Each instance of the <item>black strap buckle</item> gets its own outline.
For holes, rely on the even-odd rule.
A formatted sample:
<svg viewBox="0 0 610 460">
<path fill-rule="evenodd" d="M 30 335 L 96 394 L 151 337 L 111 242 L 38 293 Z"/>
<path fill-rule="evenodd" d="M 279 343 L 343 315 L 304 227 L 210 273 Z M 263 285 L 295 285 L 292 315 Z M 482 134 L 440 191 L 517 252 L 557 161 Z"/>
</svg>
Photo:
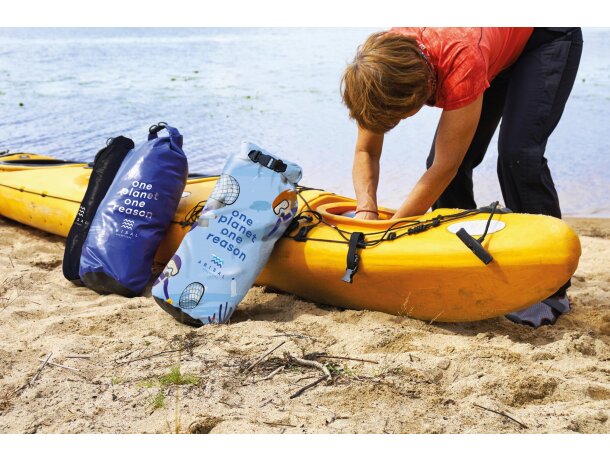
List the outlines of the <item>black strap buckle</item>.
<svg viewBox="0 0 610 460">
<path fill-rule="evenodd" d="M 294 240 L 300 242 L 304 242 L 307 240 L 307 236 L 310 230 L 314 228 L 316 226 L 314 225 L 306 225 L 302 227 L 301 227 L 294 238 Z"/>
<path fill-rule="evenodd" d="M 341 280 L 345 282 L 350 284 L 353 282 L 353 278 L 357 272 L 359 268 L 360 257 L 357 252 L 357 249 L 364 247 L 365 238 L 364 237 L 364 233 L 360 232 L 353 232 L 350 238 L 346 264 L 347 265 L 345 273 Z"/>
<path fill-rule="evenodd" d="M 350 284 L 353 282 L 353 278 L 356 273 L 358 269 L 359 257 L 357 254 L 354 260 L 355 262 L 355 268 L 353 269 L 347 268 L 345 273 L 343 277 L 342 276 L 342 281 Z"/>
<path fill-rule="evenodd" d="M 249 152 L 248 156 L 253 162 L 258 163 L 263 166 L 276 172 L 281 173 L 286 172 L 287 166 L 282 160 L 276 159 L 269 155 L 264 154 L 257 150 L 253 150 Z"/>
<path fill-rule="evenodd" d="M 310 223 L 314 220 L 311 216 L 303 215 L 297 215 L 291 222 L 284 233 L 284 236 L 288 236 L 299 227 L 302 221 Z M 294 238 L 297 241 L 305 241 L 307 234 L 311 228 L 312 228 L 316 225 L 311 225 L 309 226 L 305 226 L 300 229 L 298 233 Z M 304 228 L 308 229 L 305 231 L 301 230 Z"/>
</svg>

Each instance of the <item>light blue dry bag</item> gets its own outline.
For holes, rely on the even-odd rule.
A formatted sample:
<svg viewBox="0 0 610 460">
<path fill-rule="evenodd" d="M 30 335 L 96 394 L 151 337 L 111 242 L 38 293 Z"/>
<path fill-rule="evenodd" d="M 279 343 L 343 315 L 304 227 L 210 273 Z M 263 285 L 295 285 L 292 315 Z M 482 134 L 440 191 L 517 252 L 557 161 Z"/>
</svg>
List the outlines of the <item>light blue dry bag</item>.
<svg viewBox="0 0 610 460">
<path fill-rule="evenodd" d="M 230 157 L 198 220 L 186 235 L 179 248 L 154 284 L 152 294 L 159 305 L 178 320 L 184 323 L 196 326 L 211 323 L 223 323 L 227 322 L 262 270 L 271 254 L 275 242 L 281 237 L 297 211 L 296 186 L 302 175 L 301 168 L 297 165 L 280 159 L 252 143 L 243 143 L 240 153 Z"/>
</svg>

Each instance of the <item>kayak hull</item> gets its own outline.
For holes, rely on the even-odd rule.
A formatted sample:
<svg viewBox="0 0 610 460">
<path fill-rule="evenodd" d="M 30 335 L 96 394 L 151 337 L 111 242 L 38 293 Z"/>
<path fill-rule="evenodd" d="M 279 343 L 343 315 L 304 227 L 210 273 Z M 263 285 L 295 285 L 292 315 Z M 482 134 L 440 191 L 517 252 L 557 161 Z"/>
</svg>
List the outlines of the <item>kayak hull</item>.
<svg viewBox="0 0 610 460">
<path fill-rule="evenodd" d="M 369 244 L 391 226 L 399 229 L 405 222 L 389 220 L 392 210 L 382 208 L 378 222 L 343 217 L 343 213 L 356 209 L 355 200 L 320 190 L 303 190 L 299 198 L 299 211 L 317 211 L 325 223 L 311 227 L 304 242 L 287 236 L 279 240 L 270 259 L 256 282 L 320 303 L 347 308 L 374 310 L 436 322 L 472 321 L 495 317 L 520 309 L 550 296 L 569 280 L 576 269 L 581 252 L 578 236 L 564 221 L 547 216 L 496 212 L 492 219 L 493 224 L 482 245 L 494 259 L 487 265 L 474 255 L 456 235 L 457 228 L 479 228 L 491 217 L 487 211 L 444 222 L 425 231 L 399 236 L 370 247 L 358 249 L 359 263 L 351 284 L 341 281 L 345 273 L 348 248 L 345 237 L 354 232 L 363 232 Z M 87 186 L 91 169 L 82 165 L 37 167 L 0 172 L 0 215 L 56 235 L 67 236 Z M 198 177 L 189 179 L 172 224 L 155 257 L 155 262 L 165 264 L 174 253 L 213 189 L 217 177 Z M 421 221 L 440 216 L 455 215 L 459 210 L 440 209 L 417 218 Z M 299 233 L 296 227 L 289 236 Z"/>
<path fill-rule="evenodd" d="M 7 172 L 0 172 L 0 215 L 32 227 L 63 237 L 67 237 L 86 190 L 91 172 L 90 168 L 79 165 L 73 167 L 41 168 L 35 167 Z M 165 264 L 175 252 L 188 229 L 186 223 L 189 212 L 204 202 L 211 193 L 216 183 L 216 177 L 198 177 L 189 179 L 173 221 L 155 257 L 155 263 Z"/>
<path fill-rule="evenodd" d="M 430 321 L 453 322 L 480 320 L 499 316 L 522 308 L 549 297 L 568 281 L 577 268 L 581 250 L 579 238 L 565 222 L 549 216 L 510 213 L 494 215 L 492 219 L 502 229 L 486 236 L 482 245 L 494 259 L 487 266 L 470 251 L 454 232 L 457 227 L 481 227 L 489 217 L 489 213 L 481 213 L 439 225 L 421 233 L 405 236 L 360 250 L 360 263 L 351 283 L 341 281 L 345 273 L 348 247 L 335 229 L 326 225 L 318 225 L 307 233 L 310 240 L 305 243 L 286 238 L 281 239 L 259 279 L 260 283 L 320 303 L 356 309 L 368 309 Z M 310 194 L 309 206 L 321 214 L 327 222 L 345 231 L 371 233 L 387 228 L 392 221 L 367 221 L 350 219 L 333 214 L 356 210 L 355 200 L 328 194 Z M 459 210 L 439 209 L 420 217 L 425 220 L 444 215 L 456 214 Z M 380 216 L 388 219 L 394 212 L 386 209 Z"/>
</svg>

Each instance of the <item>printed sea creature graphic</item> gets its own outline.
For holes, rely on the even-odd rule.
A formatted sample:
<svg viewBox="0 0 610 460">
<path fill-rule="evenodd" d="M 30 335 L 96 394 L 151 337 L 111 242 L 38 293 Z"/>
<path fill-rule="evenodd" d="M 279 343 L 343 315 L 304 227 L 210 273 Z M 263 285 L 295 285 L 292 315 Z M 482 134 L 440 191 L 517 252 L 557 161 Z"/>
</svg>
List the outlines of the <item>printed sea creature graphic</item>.
<svg viewBox="0 0 610 460">
<path fill-rule="evenodd" d="M 272 205 L 273 211 L 278 217 L 277 221 L 271 231 L 266 235 L 261 240 L 266 241 L 276 232 L 283 222 L 289 222 L 295 215 L 298 208 L 298 204 L 296 192 L 293 190 L 285 190 L 278 195 L 274 200 Z"/>
<path fill-rule="evenodd" d="M 173 302 L 169 295 L 168 291 L 169 281 L 170 277 L 176 276 L 179 272 L 181 268 L 182 262 L 180 257 L 176 253 L 170 260 L 166 266 L 163 271 L 159 276 L 153 283 L 153 287 L 157 285 L 161 282 L 163 282 L 163 289 L 166 301 L 171 304 L 173 304 Z"/>
<path fill-rule="evenodd" d="M 225 304 L 220 304 L 219 307 L 218 313 L 214 313 L 212 316 L 208 316 L 208 323 L 226 323 L 236 309 L 233 307 L 228 307 L 228 302 L 225 302 Z"/>
</svg>

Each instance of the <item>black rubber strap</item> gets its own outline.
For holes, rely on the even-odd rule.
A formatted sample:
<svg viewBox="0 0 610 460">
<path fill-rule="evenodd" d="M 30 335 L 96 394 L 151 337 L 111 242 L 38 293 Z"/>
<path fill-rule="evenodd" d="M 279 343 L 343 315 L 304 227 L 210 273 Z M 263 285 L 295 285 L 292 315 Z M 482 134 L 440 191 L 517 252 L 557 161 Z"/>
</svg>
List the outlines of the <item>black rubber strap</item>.
<svg viewBox="0 0 610 460">
<path fill-rule="evenodd" d="M 490 205 L 491 209 L 491 211 L 488 219 L 483 234 L 476 240 L 480 243 L 483 242 L 489 230 L 490 225 L 493 217 L 499 205 L 499 204 L 498 200 Z"/>
<path fill-rule="evenodd" d="M 357 271 L 358 271 L 360 258 L 356 250 L 360 247 L 364 247 L 365 238 L 363 232 L 359 232 L 352 233 L 349 241 L 349 245 L 346 263 L 346 271 L 342 279 L 344 282 L 351 283 L 353 282 L 353 278 Z"/>
<path fill-rule="evenodd" d="M 287 166 L 282 160 L 276 159 L 269 155 L 264 154 L 257 150 L 253 150 L 249 152 L 248 156 L 253 162 L 258 163 L 263 166 L 276 172 L 281 173 L 286 172 Z"/>
<path fill-rule="evenodd" d="M 294 236 L 295 241 L 302 242 L 306 242 L 307 238 L 308 233 L 317 225 L 307 225 L 300 228 L 295 237 Z"/>
</svg>

